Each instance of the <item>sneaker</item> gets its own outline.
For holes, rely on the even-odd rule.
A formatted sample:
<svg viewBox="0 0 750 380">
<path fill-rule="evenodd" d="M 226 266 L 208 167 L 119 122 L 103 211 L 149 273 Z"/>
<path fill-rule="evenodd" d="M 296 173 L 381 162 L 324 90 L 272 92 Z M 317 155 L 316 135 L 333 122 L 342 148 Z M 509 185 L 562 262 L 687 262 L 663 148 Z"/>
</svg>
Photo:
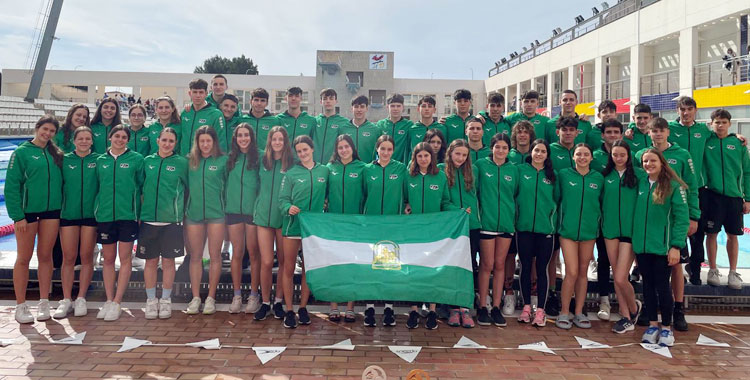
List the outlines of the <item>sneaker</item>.
<svg viewBox="0 0 750 380">
<path fill-rule="evenodd" d="M 659 327 L 654 326 L 650 326 L 644 333 L 642 337 L 642 343 L 644 343 L 657 344 L 657 340 L 660 334 L 660 330 Z"/>
<path fill-rule="evenodd" d="M 503 299 L 503 303 L 502 314 L 506 316 L 510 316 L 514 313 L 516 306 L 516 296 L 513 294 L 506 294 Z"/>
<path fill-rule="evenodd" d="M 272 309 L 274 313 L 274 318 L 276 319 L 280 319 L 285 318 L 286 314 L 285 313 L 282 305 L 281 302 L 276 302 L 275 304 L 274 302 Z"/>
<path fill-rule="evenodd" d="M 228 311 L 231 314 L 235 314 L 240 313 L 240 312 L 242 308 L 242 297 L 243 296 L 239 295 L 237 296 L 233 296 L 233 298 Z"/>
<path fill-rule="evenodd" d="M 230 253 L 227 251 L 222 251 L 221 254 L 222 267 L 229 267 L 231 266 L 231 262 Z"/>
<path fill-rule="evenodd" d="M 394 312 L 392 308 L 388 307 L 384 309 L 383 316 L 383 320 L 382 322 L 383 326 L 389 326 L 387 327 L 395 326 L 396 322 Z"/>
<path fill-rule="evenodd" d="M 712 269 L 708 270 L 707 283 L 712 286 L 720 286 L 721 282 L 720 277 L 721 277 L 721 273 L 716 269 Z"/>
<path fill-rule="evenodd" d="M 636 282 L 640 281 L 640 271 L 638 266 L 634 266 L 632 270 L 629 278 L 630 282 Z"/>
<path fill-rule="evenodd" d="M 215 313 L 216 311 L 215 303 L 215 299 L 211 297 L 207 297 L 204 304 L 203 313 L 205 315 L 210 315 Z"/>
<path fill-rule="evenodd" d="M 87 315 L 88 310 L 87 309 L 86 299 L 84 298 L 78 297 L 74 302 L 74 316 L 79 317 L 81 317 Z"/>
<path fill-rule="evenodd" d="M 364 322 L 364 326 L 371 327 L 375 327 L 376 323 L 375 316 L 375 309 L 370 307 L 365 310 L 364 315 L 365 315 Z"/>
<path fill-rule="evenodd" d="M 201 304 L 201 299 L 198 297 L 193 297 L 189 303 L 187 307 L 186 312 L 188 315 L 195 315 L 199 313 L 199 311 Z"/>
<path fill-rule="evenodd" d="M 437 310 L 438 318 L 444 320 L 450 319 L 449 318 L 451 314 L 451 308 L 446 304 L 438 304 L 437 306 Z"/>
<path fill-rule="evenodd" d="M 167 319 L 171 317 L 172 310 L 171 303 L 171 299 L 163 298 L 162 297 L 159 301 L 158 309 L 159 307 L 159 313 L 158 318 L 161 319 Z"/>
<path fill-rule="evenodd" d="M 452 309 L 450 312 L 450 316 L 448 320 L 447 324 L 452 327 L 459 327 L 461 324 L 461 314 L 459 310 L 460 309 Z"/>
<path fill-rule="evenodd" d="M 38 308 L 36 320 L 39 321 L 43 321 L 48 320 L 51 318 L 49 301 L 47 300 L 40 300 L 38 304 Z"/>
<path fill-rule="evenodd" d="M 112 304 L 112 301 L 106 301 L 102 307 L 100 309 L 97 314 L 96 318 L 99 319 L 104 319 L 105 316 L 109 308 Z"/>
<path fill-rule="evenodd" d="M 518 318 L 518 322 L 521 323 L 527 323 L 531 322 L 531 305 L 524 305 L 524 306 L 520 315 Z"/>
<path fill-rule="evenodd" d="M 284 320 L 283 325 L 286 328 L 290 328 L 292 329 L 297 327 L 298 323 L 297 324 L 297 319 L 295 314 L 294 311 L 290 310 L 286 312 Z"/>
<path fill-rule="evenodd" d="M 152 319 L 156 319 L 158 318 L 159 310 L 158 306 L 159 300 L 155 298 L 151 299 L 147 299 L 145 310 L 145 318 L 150 320 Z"/>
<path fill-rule="evenodd" d="M 658 343 L 660 346 L 667 347 L 672 347 L 674 344 L 675 340 L 674 335 L 671 329 L 662 329 L 659 335 Z"/>
<path fill-rule="evenodd" d="M 477 323 L 482 326 L 487 326 L 491 325 L 492 321 L 491 317 L 490 319 L 489 313 L 487 307 L 483 307 L 477 310 Z"/>
<path fill-rule="evenodd" d="M 307 310 L 305 307 L 300 307 L 297 312 L 299 317 L 299 324 L 306 325 L 312 324 L 311 323 L 311 319 Z"/>
<path fill-rule="evenodd" d="M 551 317 L 556 318 L 560 313 L 560 300 L 557 292 L 553 291 L 550 293 L 545 306 L 546 314 Z"/>
<path fill-rule="evenodd" d="M 17 304 L 15 311 L 15 319 L 18 323 L 25 324 L 30 323 L 34 323 L 35 320 L 29 309 L 29 306 L 25 303 Z"/>
<path fill-rule="evenodd" d="M 104 318 L 104 321 L 117 321 L 121 315 L 122 311 L 121 309 L 121 305 L 118 303 L 113 302 L 109 308 Z"/>
<path fill-rule="evenodd" d="M 58 319 L 67 317 L 67 316 L 72 310 L 72 301 L 69 299 L 64 299 L 59 302 L 57 309 L 53 315 L 53 318 Z"/>
<path fill-rule="evenodd" d="M 500 327 L 504 327 L 508 324 L 507 323 L 500 310 L 498 307 L 493 307 L 490 312 L 490 315 L 492 320 L 495 325 Z"/>
<path fill-rule="evenodd" d="M 615 324 L 612 329 L 612 331 L 618 334 L 622 334 L 629 331 L 633 331 L 635 328 L 633 322 L 628 318 L 623 317 L 618 321 Z"/>
<path fill-rule="evenodd" d="M 538 296 L 535 295 L 530 297 L 530 306 L 533 308 L 531 309 L 536 309 L 536 308 L 538 304 Z"/>
<path fill-rule="evenodd" d="M 692 269 L 690 268 L 690 264 L 686 264 L 686 268 L 689 274 L 689 280 L 692 285 L 694 285 L 698 286 L 702 285 L 702 281 L 700 277 L 700 271 L 701 271 L 700 267 L 696 269 Z"/>
<path fill-rule="evenodd" d="M 259 310 L 261 306 L 261 302 L 260 295 L 250 295 L 248 299 L 248 302 L 245 309 L 245 313 L 247 314 L 251 314 L 255 313 Z"/>
<path fill-rule="evenodd" d="M 532 326 L 543 327 L 546 325 L 546 314 L 544 309 L 538 308 L 537 307 L 534 318 L 532 322 Z"/>
<path fill-rule="evenodd" d="M 410 311 L 408 319 L 406 324 L 408 329 L 413 329 L 417 328 L 419 324 L 419 320 L 420 316 L 418 311 L 417 311 L 411 310 L 413 311 Z"/>
<path fill-rule="evenodd" d="M 688 331 L 688 324 L 685 318 L 684 312 L 681 308 L 680 310 L 675 309 L 673 315 L 673 325 L 675 330 L 680 331 Z"/>
<path fill-rule="evenodd" d="M 254 314 L 254 320 L 258 321 L 262 321 L 266 318 L 267 314 L 270 310 L 271 309 L 270 304 L 263 303 L 258 310 Z"/>
<path fill-rule="evenodd" d="M 438 322 L 437 324 L 438 317 L 437 313 L 433 311 L 430 311 L 427 316 L 427 318 L 425 324 L 425 328 L 429 330 L 433 330 L 438 328 Z"/>
<path fill-rule="evenodd" d="M 728 277 L 728 287 L 731 289 L 736 290 L 740 290 L 742 289 L 742 285 L 743 283 L 740 274 L 735 271 L 730 271 Z"/>
<path fill-rule="evenodd" d="M 610 315 L 611 307 L 608 299 L 604 300 L 603 299 L 601 303 L 600 301 L 599 310 L 597 314 L 597 315 L 599 319 L 605 321 L 609 321 L 610 317 Z"/>
<path fill-rule="evenodd" d="M 474 321 L 469 310 L 470 309 L 463 309 L 461 312 L 461 323 L 462 327 L 467 328 L 474 328 L 475 326 Z"/>
</svg>

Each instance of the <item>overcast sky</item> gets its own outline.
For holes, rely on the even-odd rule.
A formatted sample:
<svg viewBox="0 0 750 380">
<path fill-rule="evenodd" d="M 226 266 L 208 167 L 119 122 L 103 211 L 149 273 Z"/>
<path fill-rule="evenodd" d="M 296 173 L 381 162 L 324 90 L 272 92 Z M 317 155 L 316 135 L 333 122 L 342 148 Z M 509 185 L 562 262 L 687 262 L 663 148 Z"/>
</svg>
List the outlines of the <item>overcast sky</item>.
<svg viewBox="0 0 750 380">
<path fill-rule="evenodd" d="M 485 79 L 490 67 L 514 50 L 519 52 L 533 40 L 545 41 L 556 27 L 567 28 L 573 25 L 576 15 L 590 16 L 594 5 L 601 10 L 600 1 L 576 0 L 511 1 L 507 0 L 469 1 L 434 0 L 430 1 L 391 0 L 371 1 L 223 1 L 67 0 L 64 4 L 47 68 L 51 69 L 168 72 L 191 72 L 207 58 L 217 54 L 228 58 L 244 54 L 258 64 L 261 75 L 315 75 L 315 50 L 395 51 L 395 77 L 403 78 L 471 79 Z M 0 24 L 0 68 L 28 68 L 27 56 L 34 34 L 40 8 L 48 0 L 0 0 L 3 15 Z"/>
</svg>

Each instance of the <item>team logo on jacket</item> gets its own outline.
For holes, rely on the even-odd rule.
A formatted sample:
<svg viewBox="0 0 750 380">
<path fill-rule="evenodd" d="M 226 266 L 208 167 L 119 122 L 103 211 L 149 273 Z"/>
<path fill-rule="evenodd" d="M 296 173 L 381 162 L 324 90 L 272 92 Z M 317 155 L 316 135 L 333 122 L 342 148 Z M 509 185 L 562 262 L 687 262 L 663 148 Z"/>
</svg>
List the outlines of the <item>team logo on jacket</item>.
<svg viewBox="0 0 750 380">
<path fill-rule="evenodd" d="M 641 143 L 632 142 L 631 144 L 634 146 L 636 146 L 636 147 L 641 145 Z"/>
<path fill-rule="evenodd" d="M 96 163 L 92 163 L 94 162 L 90 163 L 87 166 L 87 168 L 91 169 L 96 167 Z"/>
<path fill-rule="evenodd" d="M 401 268 L 399 245 L 392 241 L 382 240 L 373 245 L 373 252 L 372 269 L 381 270 L 400 270 Z"/>
<path fill-rule="evenodd" d="M 569 182 L 570 186 L 576 186 L 577 184 L 577 183 L 570 181 Z"/>
<path fill-rule="evenodd" d="M 711 150 L 715 149 L 716 146 L 707 146 L 708 149 Z"/>
<path fill-rule="evenodd" d="M 429 188 L 432 190 L 439 190 L 439 185 L 433 184 L 434 185 L 430 185 Z"/>
<path fill-rule="evenodd" d="M 675 136 L 679 138 L 680 136 L 681 138 L 682 134 L 675 133 Z"/>
<path fill-rule="evenodd" d="M 139 139 L 142 141 L 148 141 L 148 136 L 143 136 Z"/>
<path fill-rule="evenodd" d="M 369 137 L 371 134 L 368 132 L 363 132 L 362 135 L 364 137 Z"/>
<path fill-rule="evenodd" d="M 211 164 L 208 168 L 209 171 L 216 171 L 218 170 L 218 166 L 212 165 Z"/>
<path fill-rule="evenodd" d="M 391 174 L 389 177 L 389 179 L 394 180 L 399 178 L 397 174 Z"/>
<path fill-rule="evenodd" d="M 306 124 L 300 124 L 300 128 L 305 129 L 307 129 L 308 125 Z"/>
<path fill-rule="evenodd" d="M 526 175 L 524 175 L 524 178 L 527 180 L 531 179 L 533 177 Z"/>
<path fill-rule="evenodd" d="M 418 139 L 422 139 L 424 135 L 425 134 L 417 134 L 414 136 Z"/>
<path fill-rule="evenodd" d="M 42 157 L 40 156 L 36 156 L 32 155 L 32 158 L 36 159 L 34 160 L 38 160 Z"/>
<path fill-rule="evenodd" d="M 270 125 L 265 125 L 261 126 L 261 129 L 266 130 L 270 130 L 271 126 L 270 128 Z"/>
<path fill-rule="evenodd" d="M 379 177 L 374 176 L 370 176 L 371 180 L 373 180 L 373 181 L 377 179 Z"/>
<path fill-rule="evenodd" d="M 672 158 L 668 159 L 667 160 L 668 164 L 672 165 L 676 165 L 677 164 L 677 160 L 675 159 L 670 159 Z"/>
<path fill-rule="evenodd" d="M 565 156 L 563 156 L 557 155 L 556 157 L 560 160 L 565 159 Z"/>
<path fill-rule="evenodd" d="M 409 187 L 416 188 L 417 186 L 417 184 L 412 183 L 408 184 L 411 186 Z"/>
<path fill-rule="evenodd" d="M 174 172 L 176 169 L 176 167 L 174 166 L 166 166 L 166 170 L 169 171 Z"/>
<path fill-rule="evenodd" d="M 358 173 L 350 173 L 349 176 L 351 178 L 358 178 Z"/>
<path fill-rule="evenodd" d="M 339 174 L 339 172 L 331 170 L 330 173 L 331 175 L 335 176 Z"/>
<path fill-rule="evenodd" d="M 595 190 L 598 189 L 598 185 L 594 183 L 591 183 L 589 186 L 590 188 Z"/>
<path fill-rule="evenodd" d="M 700 138 L 702 137 L 701 133 L 695 133 L 694 136 L 696 138 Z"/>
<path fill-rule="evenodd" d="M 506 181 L 510 182 L 512 181 L 512 177 L 508 175 L 505 175 L 504 178 Z"/>
<path fill-rule="evenodd" d="M 403 135 L 405 134 L 405 130 L 399 130 L 398 133 L 399 135 Z"/>
<path fill-rule="evenodd" d="M 123 169 L 125 169 L 129 168 L 129 164 L 127 163 L 121 163 L 119 167 Z"/>
<path fill-rule="evenodd" d="M 149 169 L 152 170 L 156 167 L 153 165 L 148 165 Z"/>
<path fill-rule="evenodd" d="M 338 129 L 339 127 L 339 125 L 338 124 L 334 124 L 333 126 L 332 124 L 330 128 L 333 129 Z"/>
<path fill-rule="evenodd" d="M 323 177 L 318 177 L 317 180 L 318 183 L 325 183 L 326 181 L 327 180 Z"/>
<path fill-rule="evenodd" d="M 301 179 L 301 178 L 296 180 L 300 183 L 304 183 L 305 181 L 305 179 Z"/>
<path fill-rule="evenodd" d="M 103 164 L 102 167 L 103 169 L 107 169 L 110 165 L 107 165 Z"/>
<path fill-rule="evenodd" d="M 736 149 L 734 145 L 727 145 L 727 149 L 731 150 L 735 150 Z"/>
<path fill-rule="evenodd" d="M 544 183 L 548 185 L 551 185 L 552 183 L 548 178 L 544 178 L 543 180 L 543 184 Z"/>
<path fill-rule="evenodd" d="M 607 180 L 607 182 L 611 184 L 612 182 L 613 184 L 615 180 L 611 179 L 613 180 Z"/>
<path fill-rule="evenodd" d="M 202 124 L 207 122 L 207 119 L 201 119 L 197 120 Z"/>
</svg>

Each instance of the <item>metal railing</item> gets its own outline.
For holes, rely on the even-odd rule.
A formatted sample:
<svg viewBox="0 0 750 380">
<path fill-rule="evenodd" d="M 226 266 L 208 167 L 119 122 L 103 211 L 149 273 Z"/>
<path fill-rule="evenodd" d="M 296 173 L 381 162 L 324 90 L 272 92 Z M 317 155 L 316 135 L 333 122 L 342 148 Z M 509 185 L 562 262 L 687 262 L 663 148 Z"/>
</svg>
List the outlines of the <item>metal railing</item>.
<svg viewBox="0 0 750 380">
<path fill-rule="evenodd" d="M 592 86 L 587 86 L 573 90 L 577 93 L 578 99 L 578 103 L 587 103 L 595 101 L 595 85 L 590 85 Z"/>
<path fill-rule="evenodd" d="M 640 76 L 640 95 L 653 95 L 670 93 L 679 91 L 679 69 L 672 70 Z"/>
<path fill-rule="evenodd" d="M 630 78 L 623 79 L 609 82 L 602 85 L 602 99 L 609 99 L 607 100 L 628 98 L 630 95 Z"/>
<path fill-rule="evenodd" d="M 728 86 L 750 81 L 750 55 L 744 55 L 725 60 L 724 59 L 695 65 L 693 70 L 694 86 L 695 89 L 702 88 L 708 88 Z"/>
</svg>

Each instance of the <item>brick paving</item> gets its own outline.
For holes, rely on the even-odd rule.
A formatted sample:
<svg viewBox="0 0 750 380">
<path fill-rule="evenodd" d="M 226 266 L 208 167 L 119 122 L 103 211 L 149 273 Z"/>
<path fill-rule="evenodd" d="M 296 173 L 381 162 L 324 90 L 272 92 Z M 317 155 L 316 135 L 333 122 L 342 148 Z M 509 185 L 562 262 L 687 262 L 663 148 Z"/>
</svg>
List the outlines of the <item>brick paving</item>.
<svg viewBox="0 0 750 380">
<path fill-rule="evenodd" d="M 610 332 L 611 324 L 594 321 L 592 330 L 561 331 L 548 322 L 547 327 L 539 329 L 510 320 L 507 327 L 451 328 L 441 321 L 438 331 L 405 328 L 406 315 L 400 315 L 394 328 L 365 328 L 359 318 L 355 324 L 329 323 L 325 315 L 314 313 L 312 325 L 286 330 L 273 317 L 257 323 L 249 315 L 220 312 L 212 316 L 189 316 L 177 311 L 170 320 L 145 320 L 142 309 L 125 312 L 118 322 L 96 321 L 94 309 L 86 317 L 55 320 L 20 326 L 13 319 L 12 307 L 0 307 L 0 338 L 25 338 L 23 343 L 0 347 L 0 380 L 29 379 L 265 379 L 264 375 L 282 374 L 294 379 L 361 379 L 364 368 L 373 364 L 382 367 L 390 379 L 405 379 L 411 369 L 423 369 L 433 379 L 565 379 L 586 380 L 706 378 L 750 379 L 750 349 L 703 347 L 694 344 L 700 333 L 735 347 L 747 347 L 732 335 L 750 343 L 750 325 L 692 324 L 690 332 L 676 334 L 678 344 L 671 349 L 672 360 L 644 350 L 638 345 L 602 350 L 558 350 L 555 356 L 531 351 L 424 348 L 413 363 L 407 363 L 389 351 L 387 347 L 358 346 L 352 351 L 305 349 L 299 346 L 331 345 L 348 338 L 356 345 L 414 345 L 451 347 L 462 335 L 489 347 L 516 347 L 521 344 L 545 341 L 550 348 L 578 347 L 574 335 L 612 346 L 638 342 L 644 328 L 637 328 L 635 332 L 619 335 Z M 252 350 L 245 348 L 225 348 L 214 350 L 186 347 L 144 346 L 125 353 L 115 353 L 125 336 L 149 340 L 155 343 L 183 343 L 219 338 L 223 345 L 289 346 L 281 355 L 262 365 Z M 84 331 L 88 332 L 83 346 L 49 344 L 47 338 L 58 339 Z"/>
</svg>

